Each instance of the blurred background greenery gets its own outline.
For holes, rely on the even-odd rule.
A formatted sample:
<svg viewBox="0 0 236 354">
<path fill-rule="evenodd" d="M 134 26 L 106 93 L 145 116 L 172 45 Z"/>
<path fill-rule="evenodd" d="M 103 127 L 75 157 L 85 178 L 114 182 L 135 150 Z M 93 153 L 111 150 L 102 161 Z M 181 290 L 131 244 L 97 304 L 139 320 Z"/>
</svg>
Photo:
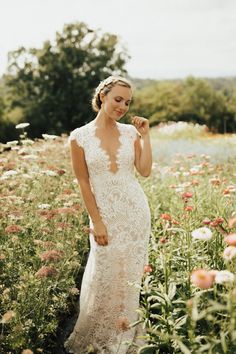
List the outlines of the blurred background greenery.
<svg viewBox="0 0 236 354">
<path fill-rule="evenodd" d="M 148 80 L 131 77 L 125 68 L 129 55 L 126 50 L 120 45 L 118 36 L 108 33 L 101 34 L 90 28 L 83 21 L 64 25 L 63 31 L 56 33 L 54 41 L 45 41 L 40 48 L 26 48 L 22 47 L 9 53 L 8 66 L 6 73 L 0 78 L 0 142 L 4 143 L 18 138 L 18 133 L 15 128 L 16 123 L 29 122 L 28 135 L 31 138 L 41 137 L 43 133 L 56 134 L 68 133 L 73 129 L 85 124 L 94 118 L 95 114 L 91 107 L 91 101 L 94 90 L 101 80 L 112 74 L 122 75 L 130 79 L 135 87 L 134 98 L 128 114 L 122 121 L 129 121 L 130 115 L 135 114 L 149 118 L 151 126 L 170 121 L 176 122 L 183 121 L 206 125 L 211 133 L 233 133 L 236 129 L 236 77 L 203 79 L 190 76 L 184 79 L 166 80 Z"/>
</svg>

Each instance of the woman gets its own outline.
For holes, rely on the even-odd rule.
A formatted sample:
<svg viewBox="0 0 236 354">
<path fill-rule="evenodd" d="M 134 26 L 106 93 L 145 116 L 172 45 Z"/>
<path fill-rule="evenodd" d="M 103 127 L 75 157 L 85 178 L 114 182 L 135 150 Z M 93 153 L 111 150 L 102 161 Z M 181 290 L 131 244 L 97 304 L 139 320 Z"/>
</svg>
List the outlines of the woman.
<svg viewBox="0 0 236 354">
<path fill-rule="evenodd" d="M 93 109 L 98 113 L 95 119 L 83 126 L 72 131 L 69 137 L 73 170 L 79 183 L 81 193 L 89 215 L 90 223 L 90 251 L 82 282 L 80 296 L 80 313 L 72 333 L 65 343 L 65 347 L 69 353 L 82 354 L 87 353 L 92 347 L 98 354 L 131 353 L 129 346 L 123 342 L 131 342 L 135 338 L 138 326 L 130 327 L 129 325 L 138 320 L 138 315 L 136 310 L 139 306 L 139 288 L 130 283 L 141 284 L 144 267 L 148 262 L 148 246 L 150 231 L 150 211 L 147 199 L 134 174 L 134 165 L 141 176 L 147 177 L 151 174 L 152 156 L 149 133 L 149 123 L 147 119 L 137 116 L 132 118 L 132 124 L 122 124 L 117 121 L 128 112 L 132 96 L 132 88 L 129 81 L 121 77 L 110 76 L 97 87 L 92 102 Z"/>
</svg>

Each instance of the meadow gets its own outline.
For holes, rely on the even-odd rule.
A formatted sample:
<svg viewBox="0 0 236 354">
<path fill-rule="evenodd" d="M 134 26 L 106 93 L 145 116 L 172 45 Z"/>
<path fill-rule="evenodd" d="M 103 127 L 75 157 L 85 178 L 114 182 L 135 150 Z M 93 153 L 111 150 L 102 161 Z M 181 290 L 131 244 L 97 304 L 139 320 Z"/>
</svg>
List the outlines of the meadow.
<svg viewBox="0 0 236 354">
<path fill-rule="evenodd" d="M 158 129 L 152 127 L 151 134 L 154 160 L 152 174 L 147 178 L 136 175 L 148 197 L 152 216 L 152 230 L 149 247 L 149 264 L 145 265 L 138 313 L 147 333 L 145 346 L 136 350 L 139 354 L 180 353 L 215 353 L 236 353 L 236 172 L 235 168 L 236 148 L 236 135 L 212 135 L 203 127 L 180 122 Z M 71 168 L 67 135 L 55 136 L 44 134 L 41 139 L 29 140 L 23 128 L 18 140 L 0 145 L 0 271 L 0 325 L 1 329 L 0 352 L 29 354 L 36 353 L 60 353 L 58 343 L 63 335 L 63 321 L 76 312 L 81 277 L 89 250 L 88 235 L 88 216 L 80 196 L 78 185 Z M 6 145 L 9 150 L 4 152 Z"/>
</svg>

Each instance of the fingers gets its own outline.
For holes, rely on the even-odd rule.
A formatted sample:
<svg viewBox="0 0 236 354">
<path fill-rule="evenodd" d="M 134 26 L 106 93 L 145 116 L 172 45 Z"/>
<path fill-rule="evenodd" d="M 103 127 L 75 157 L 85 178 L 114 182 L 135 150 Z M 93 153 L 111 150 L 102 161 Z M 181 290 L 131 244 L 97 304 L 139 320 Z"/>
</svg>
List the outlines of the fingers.
<svg viewBox="0 0 236 354">
<path fill-rule="evenodd" d="M 142 117 L 136 116 L 135 115 L 132 119 L 132 122 L 135 126 L 140 127 L 145 123 L 146 119 Z"/>
<path fill-rule="evenodd" d="M 104 246 L 108 245 L 108 240 L 107 235 L 94 235 L 94 238 L 98 245 L 100 245 Z"/>
</svg>

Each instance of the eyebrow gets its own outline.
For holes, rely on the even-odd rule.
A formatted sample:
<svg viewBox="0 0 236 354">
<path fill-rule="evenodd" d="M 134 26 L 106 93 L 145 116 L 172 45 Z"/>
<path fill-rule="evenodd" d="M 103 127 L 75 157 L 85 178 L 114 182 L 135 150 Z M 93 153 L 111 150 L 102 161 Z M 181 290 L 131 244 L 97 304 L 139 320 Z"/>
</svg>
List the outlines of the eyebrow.
<svg viewBox="0 0 236 354">
<path fill-rule="evenodd" d="M 122 96 L 116 96 L 116 98 L 119 98 L 124 99 Z M 129 99 L 131 100 L 127 100 L 127 102 L 131 102 L 133 100 Z"/>
</svg>

